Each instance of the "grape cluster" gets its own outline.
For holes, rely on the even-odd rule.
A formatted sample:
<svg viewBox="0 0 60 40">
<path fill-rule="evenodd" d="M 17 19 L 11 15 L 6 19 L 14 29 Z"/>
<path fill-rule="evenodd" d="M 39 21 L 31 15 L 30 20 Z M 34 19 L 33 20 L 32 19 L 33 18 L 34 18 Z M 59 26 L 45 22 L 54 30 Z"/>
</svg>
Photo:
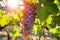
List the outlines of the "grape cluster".
<svg viewBox="0 0 60 40">
<path fill-rule="evenodd" d="M 35 13 L 36 7 L 36 6 L 25 1 L 24 3 L 25 5 L 25 9 L 23 10 L 22 11 L 24 15 L 22 19 L 21 18 L 21 22 L 23 26 L 23 35 L 24 37 L 28 37 L 29 35 L 30 34 L 31 34 L 33 27 L 32 27 L 34 23 L 36 16 L 36 11 Z"/>
</svg>

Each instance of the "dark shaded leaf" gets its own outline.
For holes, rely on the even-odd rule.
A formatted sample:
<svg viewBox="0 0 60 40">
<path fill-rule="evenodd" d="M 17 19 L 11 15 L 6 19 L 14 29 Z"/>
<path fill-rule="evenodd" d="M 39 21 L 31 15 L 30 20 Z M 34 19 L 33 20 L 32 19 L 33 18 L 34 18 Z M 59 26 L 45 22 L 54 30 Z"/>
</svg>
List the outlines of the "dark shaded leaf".
<svg viewBox="0 0 60 40">
<path fill-rule="evenodd" d="M 60 3 L 60 0 L 58 0 L 59 1 Z"/>
<path fill-rule="evenodd" d="M 54 2 L 56 0 L 46 0 L 46 2 Z"/>
</svg>

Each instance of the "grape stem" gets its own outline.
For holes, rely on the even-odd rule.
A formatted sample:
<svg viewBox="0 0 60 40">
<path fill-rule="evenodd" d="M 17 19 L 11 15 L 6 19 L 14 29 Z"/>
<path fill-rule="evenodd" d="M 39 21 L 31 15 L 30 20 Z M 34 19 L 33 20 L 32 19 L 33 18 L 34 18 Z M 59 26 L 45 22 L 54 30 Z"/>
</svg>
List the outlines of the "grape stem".
<svg viewBox="0 0 60 40">
<path fill-rule="evenodd" d="M 44 40 L 45 40 L 45 30 L 44 32 L 45 25 L 42 25 L 43 32 Z"/>
</svg>

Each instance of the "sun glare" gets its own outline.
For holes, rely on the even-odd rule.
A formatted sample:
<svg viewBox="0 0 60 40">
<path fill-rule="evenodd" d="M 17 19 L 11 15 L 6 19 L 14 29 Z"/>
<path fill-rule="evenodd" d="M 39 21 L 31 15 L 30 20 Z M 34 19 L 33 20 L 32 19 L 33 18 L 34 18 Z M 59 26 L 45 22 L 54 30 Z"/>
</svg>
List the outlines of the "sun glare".
<svg viewBox="0 0 60 40">
<path fill-rule="evenodd" d="M 8 1 L 7 5 L 13 8 L 15 8 L 18 4 L 18 0 L 8 0 Z"/>
<path fill-rule="evenodd" d="M 8 0 L 8 1 L 7 5 L 12 8 L 14 8 L 18 6 L 19 5 L 20 5 L 20 9 L 23 10 L 24 8 L 25 7 L 21 5 L 24 5 L 24 2 L 21 0 Z"/>
<path fill-rule="evenodd" d="M 24 2 L 21 0 L 19 0 L 18 4 L 19 2 L 19 5 L 24 5 Z"/>
</svg>

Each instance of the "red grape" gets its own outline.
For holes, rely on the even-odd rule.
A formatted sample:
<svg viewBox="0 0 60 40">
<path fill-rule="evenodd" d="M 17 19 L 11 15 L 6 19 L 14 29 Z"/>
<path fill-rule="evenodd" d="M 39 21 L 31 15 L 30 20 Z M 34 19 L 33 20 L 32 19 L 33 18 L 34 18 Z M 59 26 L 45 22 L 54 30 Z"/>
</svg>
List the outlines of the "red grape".
<svg viewBox="0 0 60 40">
<path fill-rule="evenodd" d="M 25 8 L 26 9 L 22 10 L 22 11 L 24 15 L 22 19 L 21 17 L 21 22 L 23 26 L 23 35 L 25 38 L 29 36 L 31 33 L 33 29 L 33 25 L 36 17 L 35 9 L 36 11 L 36 6 L 25 1 L 24 0 Z"/>
</svg>

